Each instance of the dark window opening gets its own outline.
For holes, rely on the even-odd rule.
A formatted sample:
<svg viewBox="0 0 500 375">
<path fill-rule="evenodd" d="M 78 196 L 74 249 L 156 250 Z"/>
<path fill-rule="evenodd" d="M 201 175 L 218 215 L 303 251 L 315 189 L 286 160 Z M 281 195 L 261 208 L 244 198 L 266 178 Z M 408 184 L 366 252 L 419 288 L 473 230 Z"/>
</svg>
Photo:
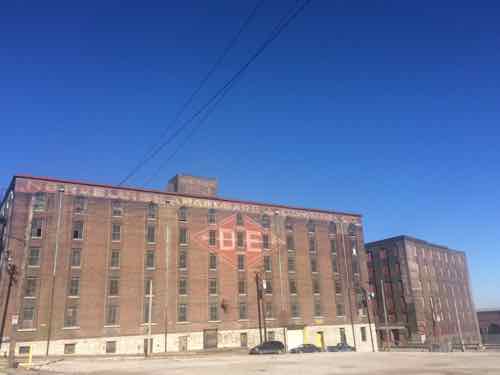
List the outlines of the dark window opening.
<svg viewBox="0 0 500 375">
<path fill-rule="evenodd" d="M 83 238 L 83 232 L 84 226 L 83 222 L 79 221 L 77 221 L 73 223 L 72 238 L 76 240 L 82 240 Z"/>
<path fill-rule="evenodd" d="M 43 219 L 39 218 L 33 218 L 32 220 L 31 233 L 31 237 L 34 238 L 41 238 L 42 236 Z"/>
<path fill-rule="evenodd" d="M 181 207 L 179 208 L 178 217 L 179 221 L 181 221 L 186 222 L 188 218 L 188 211 L 187 207 Z"/>
</svg>

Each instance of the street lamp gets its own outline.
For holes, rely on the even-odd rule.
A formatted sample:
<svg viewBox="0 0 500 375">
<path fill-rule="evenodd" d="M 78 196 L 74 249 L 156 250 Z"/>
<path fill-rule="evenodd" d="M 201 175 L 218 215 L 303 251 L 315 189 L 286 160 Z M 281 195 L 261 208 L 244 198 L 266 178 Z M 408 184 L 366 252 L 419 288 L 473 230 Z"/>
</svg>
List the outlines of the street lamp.
<svg viewBox="0 0 500 375">
<path fill-rule="evenodd" d="M 367 310 L 367 315 L 368 319 L 370 336 L 372 348 L 372 351 L 375 352 L 375 348 L 374 343 L 372 330 L 371 323 L 370 310 L 369 306 L 368 301 L 374 299 L 375 297 L 375 293 L 371 292 L 367 292 L 366 288 L 361 287 L 362 294 L 363 298 L 363 305 Z"/>
</svg>

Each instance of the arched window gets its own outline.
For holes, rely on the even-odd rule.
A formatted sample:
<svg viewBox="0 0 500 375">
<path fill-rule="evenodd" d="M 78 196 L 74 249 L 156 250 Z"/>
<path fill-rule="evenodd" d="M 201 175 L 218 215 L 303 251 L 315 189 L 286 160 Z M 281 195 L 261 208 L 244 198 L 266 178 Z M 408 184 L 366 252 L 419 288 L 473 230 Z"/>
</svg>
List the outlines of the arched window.
<svg viewBox="0 0 500 375">
<path fill-rule="evenodd" d="M 293 219 L 289 217 L 288 216 L 285 220 L 285 226 L 286 230 L 291 231 L 293 230 Z"/>
</svg>

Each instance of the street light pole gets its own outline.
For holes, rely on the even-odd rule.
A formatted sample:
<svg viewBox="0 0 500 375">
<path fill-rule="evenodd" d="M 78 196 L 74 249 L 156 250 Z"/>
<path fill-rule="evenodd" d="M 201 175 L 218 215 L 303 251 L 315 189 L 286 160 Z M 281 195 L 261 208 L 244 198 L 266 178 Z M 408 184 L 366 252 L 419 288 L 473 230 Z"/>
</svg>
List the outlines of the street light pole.
<svg viewBox="0 0 500 375">
<path fill-rule="evenodd" d="M 266 286 L 266 282 L 264 278 L 262 281 L 261 287 L 262 293 L 261 291 L 261 296 L 260 300 L 261 306 L 262 316 L 264 335 L 264 341 L 267 341 L 268 339 L 267 333 L 266 312 L 265 306 L 263 298 L 263 295 L 262 295 L 265 290 Z"/>
<path fill-rule="evenodd" d="M 13 316 L 11 323 L 11 331 L 9 343 L 8 368 L 13 368 L 15 360 L 16 334 L 17 327 L 18 321 L 18 317 Z M 16 276 L 17 272 L 16 265 L 12 263 L 10 256 L 8 262 L 7 271 L 9 275 L 9 281 L 7 295 L 6 304 L 4 312 L 2 328 L 2 336 L 5 324 L 8 307 L 8 303 L 10 298 L 11 290 L 13 285 L 16 281 Z"/>
<path fill-rule="evenodd" d="M 349 311 L 351 328 L 352 332 L 354 346 L 357 351 L 357 343 L 356 338 L 353 318 L 352 303 L 351 288 L 349 276 L 349 271 L 348 267 L 347 254 L 345 242 L 345 238 L 343 221 L 340 221 L 340 227 L 341 231 L 340 232 L 342 240 L 342 244 L 346 277 L 346 291 L 347 291 Z"/>
<path fill-rule="evenodd" d="M 363 293 L 364 299 L 363 303 L 367 310 L 367 315 L 368 319 L 370 336 L 372 348 L 372 352 L 375 352 L 375 348 L 374 344 L 373 335 L 371 327 L 371 320 L 369 304 L 368 302 L 373 298 L 373 296 L 371 292 L 369 295 L 365 288 L 361 288 L 361 289 Z"/>
<path fill-rule="evenodd" d="M 148 284 L 148 313 L 147 338 L 147 342 L 145 354 L 146 357 L 150 357 L 152 354 L 152 337 L 151 339 L 152 333 L 152 313 L 153 283 L 153 279 L 150 279 Z"/>
<path fill-rule="evenodd" d="M 384 317 L 386 336 L 386 338 L 388 346 L 388 350 L 390 350 L 390 331 L 388 327 L 388 321 L 386 303 L 385 297 L 384 280 L 382 279 L 380 280 L 381 284 L 381 290 L 383 305 Z"/>
</svg>

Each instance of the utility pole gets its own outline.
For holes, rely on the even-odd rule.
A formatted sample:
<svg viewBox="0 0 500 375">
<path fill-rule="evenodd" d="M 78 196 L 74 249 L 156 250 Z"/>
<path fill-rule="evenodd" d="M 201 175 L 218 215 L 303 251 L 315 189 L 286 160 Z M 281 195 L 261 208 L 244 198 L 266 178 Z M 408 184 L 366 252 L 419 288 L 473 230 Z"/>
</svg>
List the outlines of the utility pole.
<svg viewBox="0 0 500 375">
<path fill-rule="evenodd" d="M 257 296 L 258 319 L 260 344 L 262 344 L 262 333 L 261 314 L 261 306 L 260 302 L 262 295 L 262 291 L 260 285 L 260 280 L 259 275 L 256 271 L 255 276 Z"/>
<path fill-rule="evenodd" d="M 390 331 L 388 327 L 388 321 L 386 304 L 385 295 L 384 284 L 384 280 L 382 279 L 380 280 L 381 284 L 381 288 L 383 304 L 384 318 L 386 335 L 386 339 L 388 344 L 388 348 L 390 351 Z"/>
<path fill-rule="evenodd" d="M 367 310 L 367 315 L 368 319 L 370 336 L 372 349 L 372 352 L 375 352 L 375 348 L 374 344 L 373 335 L 371 327 L 371 322 L 369 302 L 373 297 L 373 293 L 368 294 L 368 293 L 365 288 L 361 288 L 361 289 L 363 293 L 364 299 L 363 303 Z"/>
<path fill-rule="evenodd" d="M 9 301 L 12 287 L 16 280 L 17 269 L 11 258 L 9 256 L 8 261 L 7 271 L 9 276 L 9 281 L 5 307 L 2 325 L 2 336 L 5 324 Z M 13 314 L 11 322 L 11 331 L 9 345 L 8 368 L 14 368 L 15 358 L 16 336 L 17 325 L 19 317 Z"/>
<path fill-rule="evenodd" d="M 149 283 L 148 290 L 148 315 L 147 336 L 147 342 L 145 354 L 146 357 L 151 356 L 152 352 L 151 341 L 153 340 L 151 339 L 152 331 L 151 333 L 152 327 L 152 309 L 153 287 L 153 281 L 154 280 L 150 279 L 148 285 Z"/>
<path fill-rule="evenodd" d="M 275 209 L 274 216 L 274 223 L 276 243 L 276 247 L 278 255 L 279 272 L 280 286 L 280 317 L 286 314 L 286 305 L 284 299 L 285 299 L 284 294 L 283 265 L 283 261 L 281 257 L 281 224 L 279 220 L 279 211 Z M 284 341 L 285 349 L 287 349 L 287 336 L 285 324 L 283 324 L 283 337 Z M 266 342 L 267 340 L 267 330 L 266 332 Z M 285 251 L 286 254 L 286 248 Z"/>
<path fill-rule="evenodd" d="M 356 337 L 353 318 L 351 288 L 349 276 L 349 271 L 347 259 L 347 254 L 345 242 L 344 227 L 342 220 L 340 223 L 340 232 L 342 239 L 342 244 L 344 256 L 344 261 L 346 276 L 346 286 L 348 298 L 349 311 L 351 327 L 353 338 L 354 347 L 357 349 Z"/>
<path fill-rule="evenodd" d="M 16 270 L 15 265 L 11 264 L 11 259 L 8 251 L 6 255 L 7 259 L 7 272 L 9 276 L 9 280 L 5 302 L 5 303 L 0 330 L 0 344 L 1 346 L 4 333 L 7 317 L 8 309 L 10 298 L 12 286 L 15 281 L 15 276 Z"/>
<path fill-rule="evenodd" d="M 432 330 L 433 340 L 436 345 L 436 347 L 439 346 L 440 348 L 441 342 L 440 337 L 438 333 L 438 329 L 437 324 L 439 321 L 439 317 L 438 317 L 434 308 L 434 300 L 432 296 L 430 298 L 430 302 L 432 321 Z"/>
<path fill-rule="evenodd" d="M 165 226 L 165 265 L 166 269 L 165 278 L 165 294 L 164 317 L 165 324 L 164 341 L 164 350 L 167 354 L 168 345 L 167 341 L 168 337 L 168 310 L 169 284 L 168 280 L 169 276 L 169 265 L 170 245 L 168 215 L 168 200 L 167 202 L 167 206 L 165 211 L 167 216 L 167 222 Z"/>
<path fill-rule="evenodd" d="M 465 352 L 465 348 L 463 339 L 461 325 L 458 313 L 458 309 L 457 307 L 456 300 L 454 297 L 454 308 L 457 322 L 457 326 L 458 330 L 460 343 L 462 353 L 463 352 Z"/>
</svg>

